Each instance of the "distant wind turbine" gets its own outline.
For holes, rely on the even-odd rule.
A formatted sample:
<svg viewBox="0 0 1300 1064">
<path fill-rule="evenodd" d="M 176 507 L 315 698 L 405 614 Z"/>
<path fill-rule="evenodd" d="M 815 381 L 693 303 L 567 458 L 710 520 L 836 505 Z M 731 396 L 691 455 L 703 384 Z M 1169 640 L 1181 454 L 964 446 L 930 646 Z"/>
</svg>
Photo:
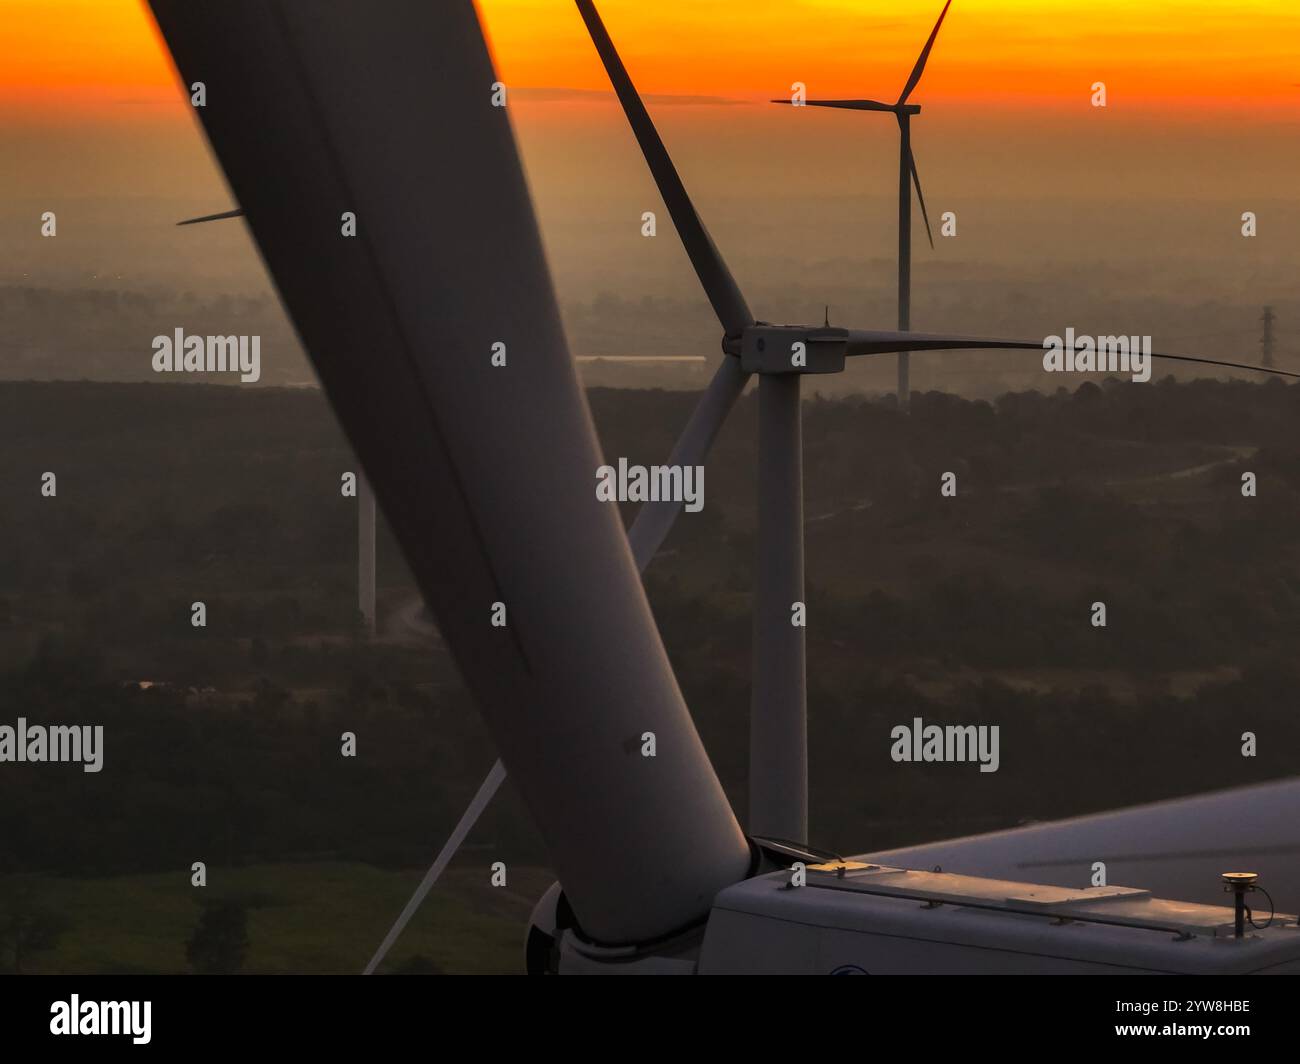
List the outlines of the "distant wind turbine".
<svg viewBox="0 0 1300 1064">
<path fill-rule="evenodd" d="M 910 118 L 921 111 L 920 106 L 907 103 L 908 98 L 918 84 L 951 1 L 947 1 L 897 101 L 892 104 L 866 99 L 806 100 L 803 105 L 864 111 L 889 112 L 895 115 L 900 133 L 898 205 L 898 330 L 910 331 L 911 216 L 911 185 L 915 185 L 916 193 L 932 249 L 934 242 L 910 140 Z M 907 409 L 910 399 L 909 352 L 898 352 L 898 398 L 901 409 Z M 793 100 L 779 99 L 770 102 L 792 106 Z"/>
<path fill-rule="evenodd" d="M 361 614 L 361 625 L 367 634 L 373 636 L 376 629 L 376 614 L 374 610 L 374 523 L 374 492 L 363 472 L 357 471 L 356 476 L 356 606 Z M 206 221 L 224 221 L 228 219 L 241 219 L 244 215 L 243 208 L 237 207 L 230 211 L 178 221 L 176 225 L 197 225 Z"/>
<path fill-rule="evenodd" d="M 358 470 L 357 478 L 358 528 L 358 605 L 366 635 L 374 636 L 376 629 L 376 499 L 372 488 L 364 473 Z"/>
</svg>

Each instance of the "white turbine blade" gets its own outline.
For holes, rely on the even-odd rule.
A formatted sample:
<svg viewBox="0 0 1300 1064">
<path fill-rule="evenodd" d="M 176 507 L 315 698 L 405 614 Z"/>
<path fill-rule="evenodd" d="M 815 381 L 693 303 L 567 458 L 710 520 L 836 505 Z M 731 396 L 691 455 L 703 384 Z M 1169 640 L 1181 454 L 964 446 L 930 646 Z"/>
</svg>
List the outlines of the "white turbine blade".
<svg viewBox="0 0 1300 1064">
<path fill-rule="evenodd" d="M 1044 350 L 1042 341 L 1011 340 L 943 334 L 931 334 L 906 331 L 874 330 L 848 330 L 847 343 L 847 354 L 851 356 L 920 351 L 945 351 L 991 349 L 1021 349 Z"/>
<path fill-rule="evenodd" d="M 879 112 L 897 112 L 897 105 L 864 99 L 830 99 L 824 100 L 810 99 L 804 101 L 801 106 L 822 107 Z M 794 106 L 794 101 L 790 99 L 773 99 L 768 102 L 790 106 Z"/>
<path fill-rule="evenodd" d="M 492 767 L 430 868 L 362 973 L 366 975 L 372 974 L 385 957 L 486 808 L 506 777 L 506 770 L 498 759 Z"/>
<path fill-rule="evenodd" d="M 1183 798 L 1082 817 L 875 853 L 861 859 L 897 866 L 930 869 L 937 865 L 947 872 L 1079 887 L 1090 885 L 1096 861 L 1104 863 L 1106 883 L 1148 889 L 1159 896 L 1206 903 L 1223 903 L 1221 872 L 1241 870 L 1258 872 L 1282 910 L 1295 911 L 1300 900 L 1300 779 L 1293 779 Z"/>
<path fill-rule="evenodd" d="M 671 453 L 668 464 L 683 467 L 703 464 L 717 434 L 751 375 L 740 368 L 739 358 L 725 355 L 717 371 L 693 411 L 691 417 Z M 638 570 L 643 572 L 666 538 L 683 506 L 683 501 L 643 502 L 628 533 L 628 537 Z"/>
<path fill-rule="evenodd" d="M 947 1 L 911 73 L 898 101 L 898 105 L 904 104 L 911 93 L 919 82 L 945 16 L 952 1 Z"/>
<path fill-rule="evenodd" d="M 591 0 L 576 0 L 577 5 L 658 188 L 697 275 L 727 335 L 735 338 L 755 320 L 729 269 L 700 218 L 666 149 Z"/>
<path fill-rule="evenodd" d="M 177 226 L 185 226 L 205 223 L 213 221 L 229 219 L 244 216 L 244 211 L 239 208 L 223 212 L 187 219 L 176 223 Z"/>
<path fill-rule="evenodd" d="M 925 225 L 930 246 L 933 250 L 934 244 L 932 230 L 928 217 L 928 213 L 920 183 L 914 154 L 909 146 L 907 150 L 908 162 L 914 187 L 916 192 Z"/>
<path fill-rule="evenodd" d="M 727 355 L 696 407 L 672 453 L 670 464 L 693 465 L 702 463 L 718 431 L 751 375 L 739 369 L 739 360 Z M 506 774 L 499 760 L 480 787 L 478 792 L 372 961 L 364 974 L 370 974 L 390 948 L 484 810 Z M 643 504 L 629 533 L 629 539 L 638 571 L 643 572 L 661 545 L 682 507 L 680 502 L 650 502 Z"/>
<path fill-rule="evenodd" d="M 670 464 L 693 465 L 702 463 L 717 433 L 750 376 L 739 368 L 739 359 L 724 355 L 724 360 L 695 408 L 687 425 L 672 452 Z M 365 971 L 369 975 L 388 951 L 489 803 L 507 773 L 498 759 L 433 864 Z M 664 540 L 682 506 L 681 502 L 649 502 L 642 505 L 628 535 L 638 570 L 643 572 Z"/>
<path fill-rule="evenodd" d="M 857 356 L 904 352 L 948 352 L 978 350 L 1044 350 L 1043 341 L 1014 340 L 953 335 L 889 331 L 847 330 L 847 355 Z M 1157 352 L 1152 352 L 1149 357 L 1154 359 L 1215 366 L 1271 375 L 1300 378 L 1300 374 L 1270 367 L 1195 356 Z"/>
<path fill-rule="evenodd" d="M 747 873 L 749 848 L 690 719 L 654 623 L 616 509 L 595 497 L 595 473 L 602 463 L 589 412 L 567 347 L 511 124 L 471 0 L 316 0 L 225 0 L 220 4 L 151 0 L 185 84 L 207 83 L 208 105 L 196 110 L 319 378 L 542 838 L 580 924 L 595 939 L 615 944 L 668 935 L 705 916 L 714 893 Z M 653 760 L 628 755 L 628 741 L 648 730 L 671 755 Z M 342 212 L 356 213 L 357 236 L 340 235 Z M 493 345 L 506 344 L 507 367 L 492 366 Z"/>
</svg>

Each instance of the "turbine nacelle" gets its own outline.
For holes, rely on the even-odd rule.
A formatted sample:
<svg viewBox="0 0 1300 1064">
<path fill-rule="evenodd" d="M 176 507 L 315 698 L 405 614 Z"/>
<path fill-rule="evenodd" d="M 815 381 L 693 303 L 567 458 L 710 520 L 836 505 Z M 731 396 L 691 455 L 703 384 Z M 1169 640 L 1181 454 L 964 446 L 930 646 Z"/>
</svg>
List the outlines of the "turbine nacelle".
<svg viewBox="0 0 1300 1064">
<path fill-rule="evenodd" d="M 845 367 L 850 331 L 844 328 L 828 326 L 783 325 L 757 322 L 741 334 L 739 355 L 744 372 L 768 375 L 793 374 L 826 374 L 842 372 Z"/>
</svg>

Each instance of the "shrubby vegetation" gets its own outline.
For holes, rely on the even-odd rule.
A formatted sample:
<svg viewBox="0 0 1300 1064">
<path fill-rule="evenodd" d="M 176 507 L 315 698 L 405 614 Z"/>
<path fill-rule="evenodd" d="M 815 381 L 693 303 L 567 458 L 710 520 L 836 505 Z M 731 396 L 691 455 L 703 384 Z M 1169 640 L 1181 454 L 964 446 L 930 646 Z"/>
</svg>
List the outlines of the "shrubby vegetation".
<svg viewBox="0 0 1300 1064">
<path fill-rule="evenodd" d="M 1288 775 L 1300 744 L 1293 711 L 1300 643 L 1300 389 L 1269 384 L 1164 382 L 1006 395 L 993 404 L 925 393 L 903 419 L 889 399 L 810 400 L 805 411 L 813 841 L 846 851 L 888 846 Z M 356 466 L 319 393 L 184 385 L 66 384 L 0 384 L 7 447 L 0 454 L 0 720 L 104 724 L 105 771 L 55 765 L 0 765 L 0 871 L 93 876 L 258 862 L 339 859 L 391 866 L 420 866 L 434 853 L 496 754 L 443 649 L 398 627 L 374 643 L 360 638 L 355 605 L 355 501 L 339 497 L 340 473 Z M 696 720 L 738 810 L 745 808 L 755 434 L 753 397 L 745 398 L 722 435 L 707 470 L 704 512 L 684 517 L 646 577 L 651 601 Z M 607 457 L 662 462 L 694 399 L 678 392 L 592 392 Z M 1001 725 L 1001 771 L 983 776 L 970 765 L 896 765 L 889 760 L 889 728 L 912 719 Z M 520 864 L 546 860 L 524 809 L 506 792 L 470 841 Z M 381 614 L 389 625 L 415 593 L 391 538 L 380 535 Z M 189 603 L 207 602 L 208 628 L 189 627 Z M 1241 731 L 1259 735 L 1259 757 L 1239 756 Z M 358 758 L 338 756 L 342 731 L 358 734 Z M 57 472 L 58 498 L 40 497 L 39 475 Z M 939 496 L 942 472 L 958 474 L 958 498 Z M 1089 625 L 1089 605 L 1107 602 L 1108 627 Z M 1243 471 L 1258 474 L 1258 498 L 1241 498 Z M 229 914 L 222 942 L 239 944 L 238 920 Z"/>
</svg>

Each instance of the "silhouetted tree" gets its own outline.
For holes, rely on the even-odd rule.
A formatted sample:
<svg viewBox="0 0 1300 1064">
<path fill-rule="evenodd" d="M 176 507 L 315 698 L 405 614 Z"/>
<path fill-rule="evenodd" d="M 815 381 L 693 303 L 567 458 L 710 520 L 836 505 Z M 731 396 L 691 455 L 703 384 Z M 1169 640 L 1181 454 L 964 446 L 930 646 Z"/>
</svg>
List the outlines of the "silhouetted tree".
<svg viewBox="0 0 1300 1064">
<path fill-rule="evenodd" d="M 67 927 L 67 920 L 61 914 L 36 903 L 26 893 L 9 893 L 0 904 L 0 950 L 10 959 L 12 974 L 22 974 L 24 961 L 37 953 L 53 950 Z"/>
<path fill-rule="evenodd" d="M 196 972 L 203 974 L 234 974 L 242 968 L 248 947 L 247 910 L 243 903 L 228 901 L 206 904 L 194 933 L 186 947 L 187 958 Z"/>
<path fill-rule="evenodd" d="M 390 974 L 401 975 L 440 975 L 444 973 L 440 966 L 425 955 L 416 953 L 411 956 L 393 968 Z"/>
</svg>

